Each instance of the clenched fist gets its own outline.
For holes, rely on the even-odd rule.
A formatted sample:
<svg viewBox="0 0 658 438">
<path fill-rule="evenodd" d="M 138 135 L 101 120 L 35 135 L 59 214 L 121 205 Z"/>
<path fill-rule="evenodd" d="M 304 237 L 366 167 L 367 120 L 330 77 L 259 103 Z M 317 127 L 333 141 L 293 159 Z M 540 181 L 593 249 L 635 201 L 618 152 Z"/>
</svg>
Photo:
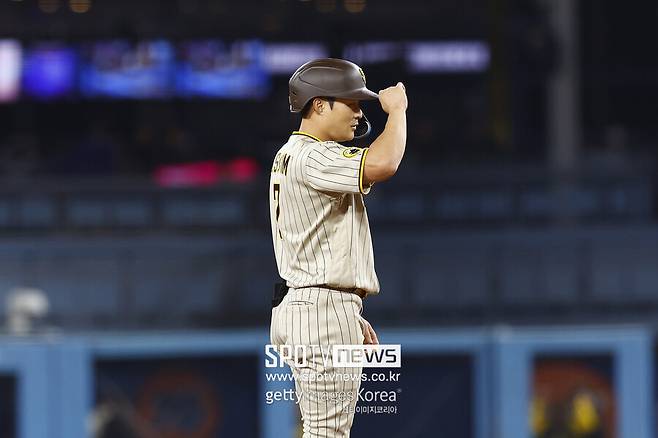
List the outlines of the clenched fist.
<svg viewBox="0 0 658 438">
<path fill-rule="evenodd" d="M 406 111 L 408 104 L 405 87 L 401 82 L 398 82 L 396 86 L 390 87 L 379 91 L 379 100 L 383 110 L 388 114 L 394 111 L 399 110 Z"/>
</svg>

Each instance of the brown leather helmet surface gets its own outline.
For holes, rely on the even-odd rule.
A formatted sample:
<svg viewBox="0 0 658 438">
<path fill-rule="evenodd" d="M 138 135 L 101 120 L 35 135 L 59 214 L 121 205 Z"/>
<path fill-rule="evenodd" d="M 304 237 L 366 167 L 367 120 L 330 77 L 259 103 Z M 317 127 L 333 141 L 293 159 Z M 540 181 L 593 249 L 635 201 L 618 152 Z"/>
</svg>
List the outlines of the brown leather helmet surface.
<svg viewBox="0 0 658 438">
<path fill-rule="evenodd" d="M 363 100 L 369 100 L 378 99 L 378 94 L 366 88 L 366 80 L 362 69 L 357 65 L 349 61 L 335 58 L 324 58 L 314 60 L 304 64 L 295 71 L 289 81 L 289 97 L 290 111 L 294 113 L 300 112 L 309 101 L 315 97 L 330 97 Z"/>
</svg>

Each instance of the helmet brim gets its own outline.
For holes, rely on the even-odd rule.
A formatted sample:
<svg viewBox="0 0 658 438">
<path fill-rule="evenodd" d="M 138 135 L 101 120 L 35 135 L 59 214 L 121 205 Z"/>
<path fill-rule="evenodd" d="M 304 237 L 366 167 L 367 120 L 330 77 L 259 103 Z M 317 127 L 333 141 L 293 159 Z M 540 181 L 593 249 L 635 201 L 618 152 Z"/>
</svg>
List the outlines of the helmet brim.
<svg viewBox="0 0 658 438">
<path fill-rule="evenodd" d="M 338 98 L 342 98 L 358 100 L 375 100 L 379 98 L 378 94 L 372 91 L 365 87 L 358 89 L 343 93 L 334 93 L 332 97 Z"/>
</svg>

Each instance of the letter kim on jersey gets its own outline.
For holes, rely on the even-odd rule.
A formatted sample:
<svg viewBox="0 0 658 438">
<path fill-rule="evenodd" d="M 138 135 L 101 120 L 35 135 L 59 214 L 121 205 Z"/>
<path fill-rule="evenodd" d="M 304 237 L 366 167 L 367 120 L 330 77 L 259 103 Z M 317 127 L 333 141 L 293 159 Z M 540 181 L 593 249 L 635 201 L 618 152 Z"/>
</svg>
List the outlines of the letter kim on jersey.
<svg viewBox="0 0 658 438">
<path fill-rule="evenodd" d="M 291 158 L 291 156 L 285 153 L 279 152 L 275 157 L 271 172 L 274 173 L 280 173 L 284 175 L 287 175 L 288 166 Z"/>
</svg>

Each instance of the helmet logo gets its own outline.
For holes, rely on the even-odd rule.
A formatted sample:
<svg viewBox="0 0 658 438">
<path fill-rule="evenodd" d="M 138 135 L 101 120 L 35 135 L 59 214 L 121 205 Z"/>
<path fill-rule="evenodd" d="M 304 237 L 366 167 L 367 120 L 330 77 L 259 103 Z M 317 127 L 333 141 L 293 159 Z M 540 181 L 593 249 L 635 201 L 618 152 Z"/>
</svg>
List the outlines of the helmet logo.
<svg viewBox="0 0 658 438">
<path fill-rule="evenodd" d="M 362 69 L 360 68 L 359 67 L 359 72 L 361 76 L 365 86 L 366 83 L 366 78 L 364 73 Z"/>
</svg>

